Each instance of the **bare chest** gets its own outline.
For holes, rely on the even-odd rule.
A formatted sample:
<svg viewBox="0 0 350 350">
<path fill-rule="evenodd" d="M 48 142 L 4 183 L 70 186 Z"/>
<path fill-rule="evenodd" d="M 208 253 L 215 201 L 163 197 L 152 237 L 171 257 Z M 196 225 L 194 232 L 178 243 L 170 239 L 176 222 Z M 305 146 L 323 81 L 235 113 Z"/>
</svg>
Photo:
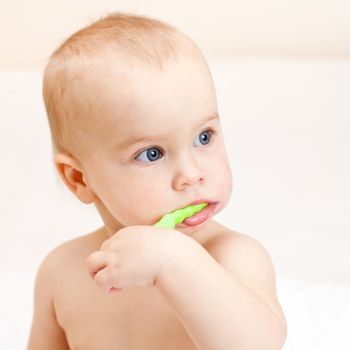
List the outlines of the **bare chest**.
<svg viewBox="0 0 350 350">
<path fill-rule="evenodd" d="M 62 293 L 57 301 L 57 314 L 58 320 L 65 331 L 69 345 L 72 350 L 158 350 L 179 350 L 197 350 L 181 323 L 156 288 L 138 288 L 126 289 L 120 292 L 106 295 L 94 288 L 89 288 L 89 292 L 81 293 Z"/>
</svg>

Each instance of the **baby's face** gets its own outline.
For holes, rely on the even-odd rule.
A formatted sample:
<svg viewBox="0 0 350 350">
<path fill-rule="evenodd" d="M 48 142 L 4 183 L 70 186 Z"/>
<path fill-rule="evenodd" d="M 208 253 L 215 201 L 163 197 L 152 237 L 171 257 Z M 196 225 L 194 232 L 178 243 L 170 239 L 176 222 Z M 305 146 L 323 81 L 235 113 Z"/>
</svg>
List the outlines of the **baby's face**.
<svg viewBox="0 0 350 350">
<path fill-rule="evenodd" d="M 186 206 L 195 200 L 206 199 L 217 203 L 215 214 L 225 207 L 231 195 L 232 185 L 232 178 L 217 110 L 216 96 L 210 73 L 205 64 L 183 59 L 177 64 L 173 63 L 166 66 L 163 72 L 147 69 L 140 67 L 125 75 L 112 71 L 105 80 L 99 80 L 94 109 L 98 115 L 96 119 L 95 136 L 89 140 L 90 155 L 85 159 L 83 164 L 85 179 L 93 190 L 108 216 L 109 226 L 152 225 L 164 214 Z M 191 228 L 183 224 L 175 229 L 189 234 L 203 227 L 206 222 Z"/>
</svg>

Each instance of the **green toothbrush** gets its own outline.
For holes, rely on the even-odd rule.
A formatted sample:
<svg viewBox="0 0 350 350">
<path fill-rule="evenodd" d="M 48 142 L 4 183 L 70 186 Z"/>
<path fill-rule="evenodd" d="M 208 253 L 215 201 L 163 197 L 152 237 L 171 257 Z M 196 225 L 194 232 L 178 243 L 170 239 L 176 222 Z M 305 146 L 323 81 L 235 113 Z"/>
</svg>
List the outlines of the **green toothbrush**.
<svg viewBox="0 0 350 350">
<path fill-rule="evenodd" d="M 190 217 L 201 210 L 206 206 L 209 204 L 207 203 L 202 203 L 195 205 L 191 205 L 181 209 L 178 209 L 170 213 L 165 214 L 158 222 L 153 225 L 153 226 L 163 228 L 174 229 L 176 225 L 180 223 L 186 219 L 186 218 Z"/>
</svg>

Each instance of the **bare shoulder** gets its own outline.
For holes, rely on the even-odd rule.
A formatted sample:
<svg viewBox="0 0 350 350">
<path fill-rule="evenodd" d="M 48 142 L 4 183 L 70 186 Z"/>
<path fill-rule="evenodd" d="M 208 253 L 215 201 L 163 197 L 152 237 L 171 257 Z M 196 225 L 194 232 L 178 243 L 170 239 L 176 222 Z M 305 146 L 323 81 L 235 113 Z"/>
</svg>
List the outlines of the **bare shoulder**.
<svg viewBox="0 0 350 350">
<path fill-rule="evenodd" d="M 58 321 L 55 306 L 55 293 L 59 286 L 65 285 L 61 281 L 66 278 L 68 274 L 70 280 L 76 276 L 77 269 L 84 263 L 86 255 L 101 244 L 104 238 L 101 234 L 99 230 L 92 233 L 64 243 L 51 251 L 43 260 L 38 270 L 36 277 L 34 296 L 34 310 L 31 330 L 28 345 L 29 350 L 49 349 L 56 350 L 65 350 L 69 348 L 66 340 L 65 333 Z"/>
<path fill-rule="evenodd" d="M 246 274 L 249 271 L 253 273 L 260 269 L 267 268 L 271 273 L 274 270 L 271 258 L 267 250 L 260 242 L 250 235 L 232 230 L 222 226 L 222 228 L 212 241 L 209 241 L 209 247 L 217 261 L 223 264 L 230 264 L 226 267 L 235 268 L 235 272 L 239 273 L 240 270 L 244 270 Z M 244 263 L 243 267 L 240 263 Z"/>
<path fill-rule="evenodd" d="M 67 275 L 67 271 L 73 272 L 73 270 L 84 264 L 87 256 L 92 252 L 100 247 L 105 238 L 101 229 L 68 241 L 61 244 L 48 253 L 41 263 L 37 272 L 36 281 L 36 290 L 44 289 L 50 294 L 52 299 L 56 286 L 60 284 L 60 279 L 63 274 Z M 45 286 L 44 288 L 40 287 Z"/>
<path fill-rule="evenodd" d="M 52 250 L 46 257 L 43 262 L 43 264 L 53 265 L 57 267 L 56 261 L 60 261 L 63 265 L 70 264 L 73 259 L 75 263 L 79 259 L 84 258 L 92 252 L 98 249 L 106 238 L 108 237 L 104 235 L 102 228 L 91 233 L 83 235 L 71 240 L 65 242 L 61 244 Z"/>
<path fill-rule="evenodd" d="M 264 260 L 268 263 L 272 263 L 271 259 L 267 251 L 263 246 L 263 245 L 250 235 L 238 232 L 230 229 L 220 224 L 216 223 L 215 222 L 214 231 L 206 242 L 205 247 L 208 251 L 218 262 L 223 263 L 230 261 L 232 262 L 245 261 L 251 268 L 259 261 Z"/>
<path fill-rule="evenodd" d="M 68 241 L 61 244 L 49 252 L 42 261 L 38 269 L 36 276 L 35 293 L 40 294 L 45 293 L 45 298 L 54 302 L 55 293 L 64 283 L 68 279 L 74 279 L 80 269 L 85 267 L 86 257 L 101 246 L 101 245 L 105 237 L 101 234 L 102 230 L 98 230 L 93 232 Z"/>
<path fill-rule="evenodd" d="M 277 298 L 275 271 L 272 260 L 266 248 L 260 242 L 250 235 L 234 231 L 220 225 L 220 230 L 212 239 L 207 242 L 206 248 L 219 264 L 223 266 L 227 271 L 235 277 L 243 284 L 262 297 L 274 310 L 278 316 L 282 319 L 284 318 L 280 305 Z"/>
</svg>

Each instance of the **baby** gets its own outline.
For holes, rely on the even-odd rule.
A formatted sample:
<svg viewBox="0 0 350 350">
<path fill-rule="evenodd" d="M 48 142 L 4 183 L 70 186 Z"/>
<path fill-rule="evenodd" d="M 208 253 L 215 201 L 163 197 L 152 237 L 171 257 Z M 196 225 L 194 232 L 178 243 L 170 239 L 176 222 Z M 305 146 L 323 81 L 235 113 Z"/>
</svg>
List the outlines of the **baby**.
<svg viewBox="0 0 350 350">
<path fill-rule="evenodd" d="M 43 261 L 36 277 L 34 314 L 28 349 L 33 350 L 77 349 L 90 350 L 206 350 L 281 349 L 286 339 L 286 322 L 276 295 L 275 276 L 271 260 L 265 249 L 254 239 L 245 234 L 236 232 L 213 220 L 213 216 L 225 208 L 232 193 L 232 177 L 224 143 L 213 82 L 207 63 L 200 50 L 190 38 L 170 25 L 144 16 L 118 13 L 110 15 L 75 33 L 54 52 L 45 70 L 43 90 L 51 134 L 54 163 L 59 175 L 72 193 L 83 203 L 94 203 L 105 225 L 95 231 L 63 244 L 51 252 Z M 170 229 L 153 226 L 164 214 L 198 203 L 207 203 L 204 209 Z"/>
</svg>

